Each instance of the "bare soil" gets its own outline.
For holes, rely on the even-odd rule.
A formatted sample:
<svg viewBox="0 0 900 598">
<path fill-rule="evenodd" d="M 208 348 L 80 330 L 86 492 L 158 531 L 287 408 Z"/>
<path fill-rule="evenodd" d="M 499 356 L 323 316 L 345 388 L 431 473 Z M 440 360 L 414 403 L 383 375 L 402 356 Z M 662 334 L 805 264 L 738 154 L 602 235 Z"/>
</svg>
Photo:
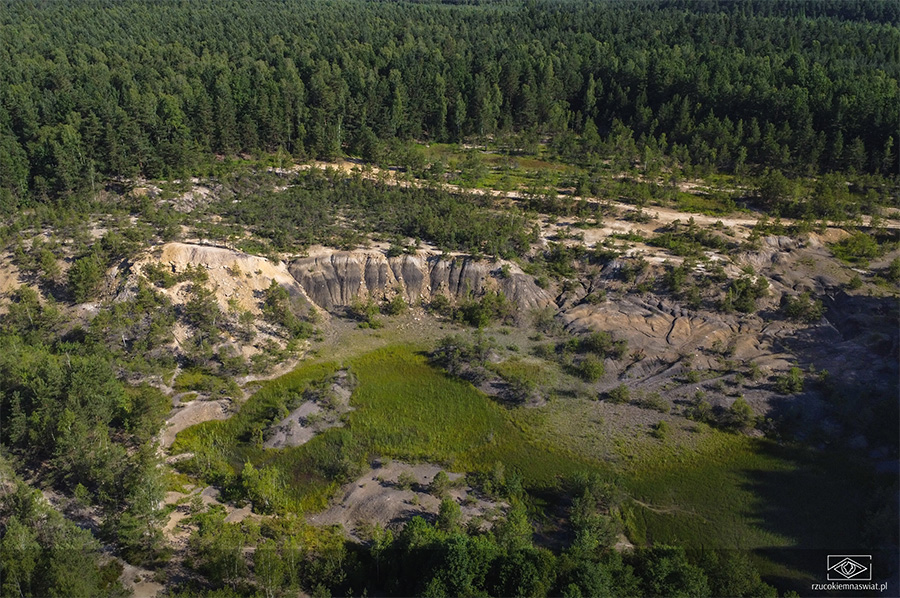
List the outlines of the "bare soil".
<svg viewBox="0 0 900 598">
<path fill-rule="evenodd" d="M 329 428 L 342 426 L 341 416 L 352 410 L 349 403 L 352 392 L 349 378 L 346 371 L 340 371 L 327 391 L 327 396 L 320 397 L 318 401 L 307 400 L 285 418 L 271 427 L 267 434 L 267 439 L 263 446 L 272 449 L 299 446 L 306 443 L 319 433 Z"/>
<path fill-rule="evenodd" d="M 158 594 L 164 590 L 165 586 L 155 581 L 154 572 L 122 561 L 123 569 L 122 573 L 119 579 L 125 589 L 130 591 L 133 598 L 155 598 Z"/>
<path fill-rule="evenodd" d="M 361 541 L 366 529 L 376 525 L 397 530 L 412 517 L 419 516 L 431 521 L 436 518 L 441 500 L 427 491 L 428 486 L 441 468 L 433 464 L 411 464 L 393 461 L 374 468 L 353 482 L 343 487 L 335 504 L 326 511 L 310 515 L 307 519 L 312 525 L 341 525 L 352 540 Z M 450 489 L 449 496 L 461 505 L 463 524 L 477 517 L 484 518 L 484 526 L 490 526 L 492 518 L 503 512 L 506 507 L 504 503 L 494 503 L 473 495 L 470 487 L 463 485 Z M 412 475 L 416 482 L 410 489 L 401 488 L 397 482 L 402 472 Z M 447 472 L 451 481 L 459 480 L 462 475 Z"/>
<path fill-rule="evenodd" d="M 12 262 L 12 256 L 7 252 L 0 255 L 0 314 L 6 313 L 7 309 L 6 304 L 10 293 L 21 285 L 18 268 Z"/>
<path fill-rule="evenodd" d="M 159 438 L 161 447 L 166 448 L 171 446 L 179 432 L 192 426 L 206 421 L 227 419 L 231 413 L 231 401 L 226 399 L 210 401 L 204 401 L 198 399 L 177 408 L 169 416 Z"/>
</svg>

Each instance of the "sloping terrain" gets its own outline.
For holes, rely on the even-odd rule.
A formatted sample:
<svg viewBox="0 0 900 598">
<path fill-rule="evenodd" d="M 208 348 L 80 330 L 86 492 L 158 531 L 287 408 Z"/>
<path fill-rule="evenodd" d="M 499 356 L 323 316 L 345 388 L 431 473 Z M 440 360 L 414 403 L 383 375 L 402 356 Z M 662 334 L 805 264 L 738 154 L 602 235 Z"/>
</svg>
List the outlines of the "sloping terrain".
<svg viewBox="0 0 900 598">
<path fill-rule="evenodd" d="M 148 264 L 160 265 L 175 275 L 186 272 L 190 268 L 202 268 L 207 272 L 210 284 L 222 310 L 229 309 L 229 301 L 236 301 L 241 308 L 259 314 L 262 293 L 274 282 L 282 286 L 293 296 L 307 298 L 304 290 L 291 275 L 283 263 L 276 264 L 265 258 L 220 246 L 200 245 L 175 242 L 151 249 L 146 257 L 139 259 L 133 266 L 134 271 L 143 273 L 143 267 Z M 185 284 L 163 290 L 179 304 L 185 301 Z"/>
<path fill-rule="evenodd" d="M 311 299 L 318 305 L 327 310 L 349 305 L 363 298 L 382 300 L 400 293 L 410 305 L 429 300 L 439 294 L 454 299 L 462 299 L 470 295 L 479 296 L 488 290 L 499 290 L 522 309 L 545 307 L 553 303 L 553 296 L 535 284 L 532 277 L 525 275 L 517 265 L 503 261 L 497 262 L 477 261 L 465 256 L 445 258 L 437 252 L 418 251 L 410 255 L 389 257 L 382 251 L 364 251 L 342 252 L 319 250 L 315 256 L 297 259 L 290 264 L 289 270 Z M 500 274 L 504 265 L 509 273 Z"/>
</svg>

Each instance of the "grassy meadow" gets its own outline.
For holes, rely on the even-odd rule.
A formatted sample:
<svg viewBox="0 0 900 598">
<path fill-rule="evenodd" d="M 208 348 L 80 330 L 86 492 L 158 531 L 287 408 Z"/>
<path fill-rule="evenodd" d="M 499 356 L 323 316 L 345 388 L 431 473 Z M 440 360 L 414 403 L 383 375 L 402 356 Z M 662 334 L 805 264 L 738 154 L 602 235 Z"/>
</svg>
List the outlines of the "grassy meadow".
<svg viewBox="0 0 900 598">
<path fill-rule="evenodd" d="M 588 436 L 590 402 L 557 398 L 544 407 L 507 409 L 467 383 L 450 377 L 429 365 L 425 356 L 407 345 L 391 345 L 338 362 L 311 362 L 264 386 L 230 420 L 207 422 L 180 433 L 174 451 L 194 451 L 193 470 L 215 484 L 236 480 L 245 462 L 277 472 L 285 508 L 307 510 L 323 509 L 341 481 L 352 479 L 373 456 L 439 463 L 454 471 L 487 472 L 498 462 L 521 473 L 525 488 L 545 493 L 576 472 L 591 471 L 619 479 L 629 499 L 623 509 L 629 538 L 636 544 L 671 542 L 694 548 L 748 549 L 757 551 L 763 573 L 794 581 L 805 578 L 802 570 L 814 571 L 815 562 L 791 561 L 790 552 L 763 556 L 770 550 L 846 546 L 858 542 L 859 507 L 873 483 L 854 463 L 779 446 L 769 441 L 709 429 L 683 430 L 663 441 L 625 429 L 631 440 L 610 439 L 615 458 L 609 459 Z M 346 367 L 358 381 L 344 427 L 327 430 L 303 446 L 274 450 L 261 449 L 262 430 L 287 415 L 287 405 L 310 384 Z M 196 462 L 203 459 L 218 463 L 203 471 Z"/>
</svg>

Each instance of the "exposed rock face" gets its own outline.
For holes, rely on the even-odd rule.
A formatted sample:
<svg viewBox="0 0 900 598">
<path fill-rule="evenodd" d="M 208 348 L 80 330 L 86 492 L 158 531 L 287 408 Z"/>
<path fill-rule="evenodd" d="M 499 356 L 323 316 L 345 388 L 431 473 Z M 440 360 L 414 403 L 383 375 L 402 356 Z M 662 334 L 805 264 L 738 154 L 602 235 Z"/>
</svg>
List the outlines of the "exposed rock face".
<svg viewBox="0 0 900 598">
<path fill-rule="evenodd" d="M 546 306 L 553 303 L 552 295 L 536 285 L 531 277 L 523 273 L 513 264 L 509 264 L 509 274 L 503 277 L 500 265 L 461 257 L 444 259 L 438 254 L 423 252 L 389 258 L 381 251 L 365 251 L 337 252 L 301 259 L 290 264 L 289 270 L 315 304 L 327 310 L 352 304 L 358 297 L 380 299 L 401 293 L 410 304 L 423 298 L 427 300 L 440 293 L 451 299 L 461 298 L 471 293 L 476 297 L 490 290 L 500 290 L 521 308 L 526 309 Z"/>
</svg>

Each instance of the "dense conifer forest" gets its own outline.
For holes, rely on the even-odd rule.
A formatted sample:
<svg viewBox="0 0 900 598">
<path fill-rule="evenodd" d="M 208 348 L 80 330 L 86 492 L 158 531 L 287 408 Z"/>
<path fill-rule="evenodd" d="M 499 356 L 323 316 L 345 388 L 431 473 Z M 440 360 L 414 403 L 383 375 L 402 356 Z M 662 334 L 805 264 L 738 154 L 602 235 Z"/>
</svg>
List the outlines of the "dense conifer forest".
<svg viewBox="0 0 900 598">
<path fill-rule="evenodd" d="M 792 173 L 811 174 L 832 171 L 891 174 L 897 171 L 896 124 L 898 120 L 898 8 L 893 2 L 640 2 L 618 3 L 546 2 L 414 3 L 334 1 L 322 2 L 106 2 L 98 0 L 73 3 L 6 2 L 0 16 L 0 204 L 7 210 L 29 201 L 55 198 L 92 185 L 105 176 L 180 176 L 210 155 L 284 151 L 296 157 L 332 158 L 344 152 L 374 158 L 380 142 L 395 138 L 440 141 L 515 132 L 527 139 L 551 136 L 560 155 L 576 159 L 600 150 L 605 139 L 634 138 L 637 160 L 645 147 L 697 165 L 729 172 L 768 166 Z"/>
</svg>

